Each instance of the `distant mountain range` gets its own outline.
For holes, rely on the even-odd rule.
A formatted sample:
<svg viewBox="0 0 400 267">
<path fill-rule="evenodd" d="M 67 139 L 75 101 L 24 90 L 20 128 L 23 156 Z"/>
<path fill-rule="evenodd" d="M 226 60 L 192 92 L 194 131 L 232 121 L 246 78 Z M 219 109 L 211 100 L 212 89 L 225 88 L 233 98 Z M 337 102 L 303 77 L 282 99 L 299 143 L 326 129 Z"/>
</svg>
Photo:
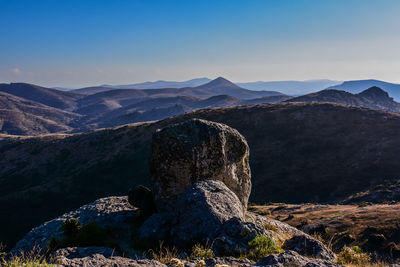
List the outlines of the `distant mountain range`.
<svg viewBox="0 0 400 267">
<path fill-rule="evenodd" d="M 181 82 L 173 81 L 165 81 L 161 80 L 153 82 L 148 82 L 132 84 L 122 85 L 102 85 L 99 87 L 104 87 L 118 89 L 151 89 L 172 88 L 194 87 L 199 86 L 205 84 L 211 81 L 211 79 L 207 78 L 197 78 L 193 79 Z"/>
<path fill-rule="evenodd" d="M 384 90 L 385 91 L 392 97 L 397 101 L 400 101 L 400 84 L 390 83 L 382 81 L 370 79 L 371 80 L 363 80 L 347 81 L 342 83 L 342 84 L 331 86 L 326 89 L 332 89 L 343 90 L 354 94 L 359 93 L 367 88 L 374 87 L 378 87 Z"/>
<path fill-rule="evenodd" d="M 0 84 L 0 123 L 0 132 L 19 135 L 34 135 L 58 132 L 76 132 L 137 122 L 157 120 L 203 108 L 278 102 L 292 98 L 286 95 L 273 91 L 255 91 L 244 89 L 221 77 L 202 85 L 195 87 L 152 89 L 130 89 L 86 88 L 67 92 L 24 83 Z"/>
<path fill-rule="evenodd" d="M 322 80 L 296 81 L 272 81 L 268 82 L 262 81 L 254 82 L 234 83 L 243 88 L 256 91 L 277 91 L 289 95 L 300 95 L 321 90 L 333 85 L 341 84 L 341 81 L 336 81 L 324 79 Z M 198 78 L 182 82 L 170 81 L 164 81 L 148 82 L 124 85 L 104 85 L 93 87 L 74 90 L 77 92 L 88 94 L 96 93 L 105 90 L 111 90 L 108 88 L 117 89 L 150 89 L 173 88 L 195 87 L 206 84 L 211 81 L 211 79 L 205 78 Z"/>
<path fill-rule="evenodd" d="M 148 89 L 150 88 L 142 89 L 132 88 L 128 89 L 124 88 L 118 90 L 135 90 L 144 94 L 153 95 L 176 96 L 178 95 L 183 96 L 189 96 L 208 97 L 220 94 L 224 94 L 229 95 L 240 98 L 248 99 L 267 96 L 278 95 L 282 95 L 282 93 L 275 91 L 271 91 L 259 90 L 255 91 L 242 88 L 235 84 L 221 77 L 220 77 L 201 85 L 193 87 L 170 87 L 156 88 Z M 71 92 L 87 95 L 90 95 L 108 91 L 116 90 L 118 89 L 102 86 L 97 87 L 88 87 L 79 89 L 71 90 Z M 169 82 L 165 82 L 166 86 L 170 83 Z M 159 83 L 158 86 L 162 86 Z M 185 83 L 184 81 L 182 85 Z"/>
<path fill-rule="evenodd" d="M 334 85 L 340 84 L 342 82 L 338 81 L 328 80 L 325 79 L 323 80 L 295 81 L 273 81 L 267 82 L 261 81 L 255 82 L 239 83 L 235 83 L 244 88 L 252 90 L 271 90 L 278 91 L 285 94 L 294 96 L 301 95 L 321 90 Z"/>
<path fill-rule="evenodd" d="M 398 85 L 373 80 L 346 82 L 333 88 L 341 88 L 357 93 L 350 93 L 342 90 L 328 89 L 294 98 L 276 91 L 256 90 L 245 89 L 219 76 L 218 78 L 195 87 L 148 89 L 118 89 L 106 87 L 91 87 L 70 91 L 62 91 L 30 84 L 22 83 L 0 84 L 0 132 L 19 135 L 34 135 L 63 132 L 79 132 L 131 123 L 158 120 L 204 108 L 209 108 L 246 105 L 287 101 L 296 102 L 328 102 L 370 108 L 385 111 L 400 113 L 400 104 L 396 102 L 384 91 L 377 87 L 366 87 L 357 92 L 363 86 L 368 86 L 372 83 L 379 83 L 395 93 Z M 292 83 L 294 87 L 307 84 L 322 86 L 322 83 L 329 83 L 334 81 L 324 80 L 298 83 L 294 82 L 285 82 L 275 83 L 276 86 L 288 86 Z M 164 82 L 146 83 L 147 85 L 161 86 L 166 83 L 170 85 L 203 83 L 208 78 L 201 78 L 179 83 Z M 261 86 L 269 83 L 254 83 L 253 85 Z"/>
</svg>

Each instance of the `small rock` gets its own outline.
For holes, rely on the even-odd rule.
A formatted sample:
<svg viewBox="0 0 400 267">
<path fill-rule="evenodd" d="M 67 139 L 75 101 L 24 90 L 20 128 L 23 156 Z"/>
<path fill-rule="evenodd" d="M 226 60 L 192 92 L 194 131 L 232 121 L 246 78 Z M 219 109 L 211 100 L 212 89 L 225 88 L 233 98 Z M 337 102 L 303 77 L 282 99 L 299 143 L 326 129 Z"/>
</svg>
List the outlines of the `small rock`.
<svg viewBox="0 0 400 267">
<path fill-rule="evenodd" d="M 341 266 L 326 260 L 317 259 L 313 259 L 307 258 L 298 254 L 297 252 L 293 251 L 285 251 L 279 254 L 274 254 L 263 258 L 258 262 L 254 265 L 259 267 L 263 266 L 268 267 L 338 267 Z"/>
<path fill-rule="evenodd" d="M 184 267 L 184 263 L 180 260 L 176 258 L 172 258 L 168 264 L 166 265 L 169 267 Z"/>
<path fill-rule="evenodd" d="M 141 210 L 142 211 L 144 215 L 149 215 L 153 214 L 156 210 L 155 203 L 154 205 L 153 197 L 152 193 L 150 189 L 144 186 L 140 185 L 139 185 L 129 190 L 128 197 L 128 202 L 133 206 Z"/>
<path fill-rule="evenodd" d="M 313 257 L 332 261 L 336 259 L 336 255 L 321 242 L 315 239 L 308 235 L 304 234 L 302 235 L 296 235 L 290 239 L 286 240 L 283 246 L 284 249 L 296 251 L 298 253 L 305 256 L 309 256 Z"/>
</svg>

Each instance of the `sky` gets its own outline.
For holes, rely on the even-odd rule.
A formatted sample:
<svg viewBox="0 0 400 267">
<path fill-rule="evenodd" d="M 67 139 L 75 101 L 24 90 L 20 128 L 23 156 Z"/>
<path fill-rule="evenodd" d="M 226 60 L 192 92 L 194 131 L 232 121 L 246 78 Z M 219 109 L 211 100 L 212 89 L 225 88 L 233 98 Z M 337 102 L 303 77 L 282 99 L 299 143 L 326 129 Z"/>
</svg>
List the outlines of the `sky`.
<svg viewBox="0 0 400 267">
<path fill-rule="evenodd" d="M 400 83 L 400 1 L 395 0 L 197 0 L 52 0 L 0 0 L 0 82 L 29 82 L 45 86 L 78 87 L 103 84 L 125 84 L 148 81 L 163 80 L 181 81 L 199 77 L 213 78 L 221 76 L 236 82 L 327 79 L 339 80 L 376 79 Z"/>
</svg>

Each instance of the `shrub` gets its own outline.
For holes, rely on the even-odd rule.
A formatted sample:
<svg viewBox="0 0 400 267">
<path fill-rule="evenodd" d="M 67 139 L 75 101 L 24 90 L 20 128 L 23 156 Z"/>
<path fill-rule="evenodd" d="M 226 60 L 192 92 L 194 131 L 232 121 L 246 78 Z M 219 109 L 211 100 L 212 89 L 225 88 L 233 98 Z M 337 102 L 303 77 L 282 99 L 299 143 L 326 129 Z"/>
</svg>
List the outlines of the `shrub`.
<svg viewBox="0 0 400 267">
<path fill-rule="evenodd" d="M 337 256 L 337 263 L 340 264 L 353 264 L 359 266 L 364 266 L 369 262 L 371 261 L 371 258 L 369 254 L 363 252 L 358 246 L 350 247 L 345 246 L 342 250 Z"/>
<path fill-rule="evenodd" d="M 82 226 L 77 219 L 73 218 L 66 220 L 63 224 L 64 235 L 64 239 L 62 243 L 61 242 L 61 247 L 76 246 L 80 247 L 89 246 L 94 246 L 113 245 L 109 244 L 110 239 L 108 235 L 106 230 L 100 227 L 97 222 L 92 222 L 88 224 Z M 48 245 L 58 245 L 55 241 Z"/>
<path fill-rule="evenodd" d="M 76 242 L 75 246 L 84 246 L 101 245 L 105 245 L 107 238 L 106 231 L 102 228 L 99 226 L 97 222 L 92 222 L 88 224 L 83 226 L 82 227 L 77 233 L 75 238 L 75 242 Z"/>
<path fill-rule="evenodd" d="M 249 242 L 248 243 L 250 250 L 249 256 L 247 257 L 252 259 L 257 260 L 270 254 L 279 252 L 281 249 L 276 243 L 274 239 L 272 237 L 263 235 L 259 235 Z"/>
<path fill-rule="evenodd" d="M 70 218 L 63 222 L 63 226 L 62 224 L 64 235 L 69 236 L 76 234 L 81 228 L 81 225 L 79 221 L 75 218 Z"/>
<path fill-rule="evenodd" d="M 190 258 L 213 258 L 214 256 L 214 254 L 212 250 L 211 249 L 200 244 L 197 244 L 193 246 L 191 253 Z"/>
</svg>

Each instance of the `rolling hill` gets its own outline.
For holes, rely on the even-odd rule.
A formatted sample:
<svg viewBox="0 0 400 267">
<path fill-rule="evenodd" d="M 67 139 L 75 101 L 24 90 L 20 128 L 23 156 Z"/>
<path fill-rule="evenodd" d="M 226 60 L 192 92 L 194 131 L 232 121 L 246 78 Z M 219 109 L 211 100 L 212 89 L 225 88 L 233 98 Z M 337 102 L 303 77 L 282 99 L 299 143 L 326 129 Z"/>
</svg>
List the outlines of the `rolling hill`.
<svg viewBox="0 0 400 267">
<path fill-rule="evenodd" d="M 76 107 L 76 101 L 84 96 L 76 93 L 61 91 L 54 89 L 47 88 L 31 84 L 23 83 L 11 83 L 9 84 L 0 84 L 0 92 L 5 92 L 22 98 L 40 103 L 50 107 L 52 107 L 69 111 L 73 111 Z"/>
<path fill-rule="evenodd" d="M 50 107 L 45 105 L 9 94 L 0 91 L 0 126 L 1 132 L 5 132 L 9 134 L 18 135 L 32 135 L 45 134 L 59 132 L 71 131 L 81 117 L 80 115 Z"/>
<path fill-rule="evenodd" d="M 359 192 L 363 192 L 385 181 L 397 181 L 400 170 L 400 115 L 365 108 L 325 103 L 279 103 L 246 106 L 205 109 L 150 123 L 141 123 L 120 127 L 73 135 L 53 135 L 37 137 L 26 137 L 0 136 L 0 214 L 7 214 L 0 222 L 0 235 L 6 244 L 11 245 L 32 227 L 63 213 L 103 196 L 126 194 L 128 188 L 137 184 L 148 184 L 148 171 L 147 162 L 152 134 L 159 128 L 191 118 L 200 118 L 224 123 L 239 130 L 248 141 L 250 148 L 250 163 L 252 170 L 253 187 L 250 201 L 255 203 L 280 202 L 298 203 L 303 202 L 340 202 Z"/>
<path fill-rule="evenodd" d="M 82 129 L 76 129 L 79 131 L 85 131 L 89 129 L 95 129 L 107 127 L 112 127 L 124 124 L 139 122 L 150 121 L 162 119 L 172 116 L 178 115 L 195 110 L 205 108 L 246 105 L 252 104 L 273 103 L 279 102 L 292 98 L 288 96 L 281 95 L 245 100 L 226 95 L 219 95 L 204 99 L 198 97 L 188 96 L 165 97 L 147 98 L 142 99 L 138 98 L 136 103 L 124 106 L 120 105 L 113 105 L 109 102 L 103 101 L 98 104 L 88 106 L 85 109 L 87 117 Z M 109 93 L 114 92 L 109 90 Z"/>
</svg>

